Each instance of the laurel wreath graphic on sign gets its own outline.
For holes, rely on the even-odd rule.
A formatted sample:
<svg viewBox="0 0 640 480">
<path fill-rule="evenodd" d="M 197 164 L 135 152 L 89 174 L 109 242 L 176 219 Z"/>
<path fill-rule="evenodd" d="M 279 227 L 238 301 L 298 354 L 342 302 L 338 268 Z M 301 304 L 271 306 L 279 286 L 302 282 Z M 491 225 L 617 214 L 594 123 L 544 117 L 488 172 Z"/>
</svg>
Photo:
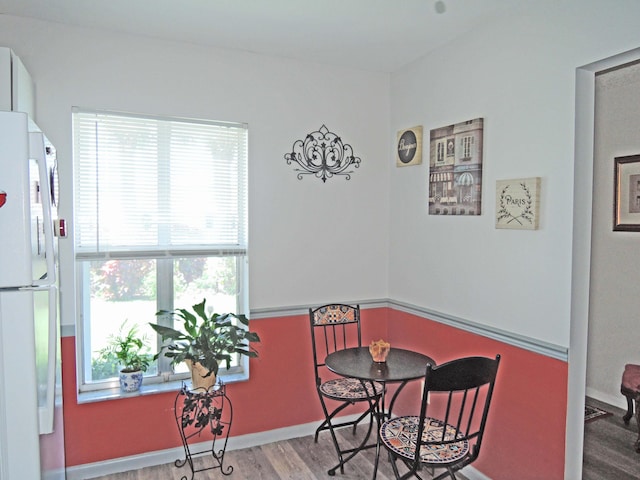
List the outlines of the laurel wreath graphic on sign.
<svg viewBox="0 0 640 480">
<path fill-rule="evenodd" d="M 521 181 L 520 185 L 526 198 L 513 200 L 515 199 L 507 192 L 511 185 L 506 185 L 502 190 L 500 196 L 500 208 L 497 213 L 497 221 L 509 219 L 505 222 L 508 224 L 514 221 L 523 226 L 523 221 L 528 221 L 529 223 L 533 223 L 534 214 L 532 208 L 533 204 L 531 192 L 525 183 Z"/>
</svg>

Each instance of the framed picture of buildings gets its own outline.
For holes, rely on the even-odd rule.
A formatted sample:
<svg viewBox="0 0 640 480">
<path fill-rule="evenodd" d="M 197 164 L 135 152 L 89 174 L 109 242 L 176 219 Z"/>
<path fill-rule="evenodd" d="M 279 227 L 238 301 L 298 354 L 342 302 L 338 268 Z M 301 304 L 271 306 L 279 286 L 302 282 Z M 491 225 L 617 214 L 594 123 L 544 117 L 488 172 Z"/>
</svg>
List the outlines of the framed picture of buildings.
<svg viewBox="0 0 640 480">
<path fill-rule="evenodd" d="M 501 180 L 496 181 L 496 228 L 501 229 L 519 229 L 534 230 L 538 228 L 539 222 L 539 205 L 540 187 L 541 179 L 539 177 L 521 179 Z"/>
<path fill-rule="evenodd" d="M 614 220 L 613 231 L 640 231 L 640 155 L 633 155 L 631 156 L 615 157 L 614 162 Z"/>
<path fill-rule="evenodd" d="M 483 146 L 483 118 L 478 118 L 471 120 L 430 130 L 429 208 L 429 214 L 438 215 L 481 215 Z"/>
<path fill-rule="evenodd" d="M 417 126 L 408 129 L 402 130 L 397 133 L 396 158 L 396 167 L 418 165 L 422 163 L 422 152 L 423 130 L 422 126 Z"/>
</svg>

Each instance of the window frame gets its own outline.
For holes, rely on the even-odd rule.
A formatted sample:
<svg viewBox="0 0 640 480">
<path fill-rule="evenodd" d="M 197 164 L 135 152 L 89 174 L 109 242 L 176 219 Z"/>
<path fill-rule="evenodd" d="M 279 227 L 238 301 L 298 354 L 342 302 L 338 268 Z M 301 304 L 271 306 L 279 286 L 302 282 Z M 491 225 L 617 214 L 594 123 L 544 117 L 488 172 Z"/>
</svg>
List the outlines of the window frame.
<svg viewBox="0 0 640 480">
<path fill-rule="evenodd" d="M 172 310 L 177 307 L 173 305 L 175 291 L 173 286 L 174 264 L 178 259 L 188 257 L 235 257 L 237 291 L 235 300 L 237 313 L 248 313 L 248 224 L 248 126 L 244 124 L 148 115 L 132 114 L 114 111 L 73 107 L 74 144 L 73 155 L 74 159 L 73 184 L 77 186 L 78 178 L 76 164 L 77 148 L 75 139 L 76 113 L 123 116 L 147 119 L 202 123 L 210 125 L 233 126 L 244 128 L 242 164 L 240 167 L 242 180 L 238 194 L 243 196 L 238 225 L 240 238 L 244 239 L 243 244 L 202 245 L 196 248 L 180 249 L 173 249 L 169 246 L 168 251 L 135 249 L 105 252 L 78 252 L 76 248 L 78 240 L 74 240 L 74 258 L 76 277 L 76 304 L 79 315 L 76 324 L 76 361 L 78 385 L 78 392 L 90 392 L 116 388 L 119 384 L 118 378 L 90 381 L 92 355 L 90 329 L 90 311 L 91 293 L 89 267 L 91 260 L 115 260 L 152 259 L 156 261 L 156 309 Z M 150 385 L 169 382 L 179 382 L 189 377 L 188 373 L 174 372 L 170 365 L 170 359 L 160 355 L 158 362 L 158 370 L 156 375 L 145 375 L 145 384 Z M 237 364 L 228 369 L 222 364 L 218 375 L 226 382 L 242 380 L 249 377 L 249 362 L 247 357 L 238 355 Z M 152 345 L 152 355 L 161 346 L 161 339 L 159 338 L 155 351 Z M 74 211 L 79 197 L 74 194 Z M 179 308 L 190 308 L 181 304 Z M 168 156 L 164 160 L 170 162 Z"/>
<path fill-rule="evenodd" d="M 461 160 L 469 160 L 472 158 L 475 139 L 473 135 L 466 135 L 461 138 L 462 148 L 462 155 Z"/>
</svg>

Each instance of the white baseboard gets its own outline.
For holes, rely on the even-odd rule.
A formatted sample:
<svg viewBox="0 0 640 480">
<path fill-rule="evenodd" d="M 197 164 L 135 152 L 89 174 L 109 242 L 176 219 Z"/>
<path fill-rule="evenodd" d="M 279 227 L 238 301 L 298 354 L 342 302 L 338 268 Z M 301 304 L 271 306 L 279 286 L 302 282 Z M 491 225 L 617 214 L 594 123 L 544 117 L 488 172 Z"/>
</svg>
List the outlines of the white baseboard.
<svg viewBox="0 0 640 480">
<path fill-rule="evenodd" d="M 461 473 L 469 480 L 491 480 L 491 478 L 485 475 L 481 472 L 480 472 L 471 466 L 467 466 L 461 470 Z"/>
<path fill-rule="evenodd" d="M 184 449 L 179 447 L 151 452 L 143 454 L 118 458 L 106 461 L 80 465 L 67 468 L 67 480 L 86 480 L 106 475 L 112 475 L 118 473 L 175 462 L 178 459 L 184 459 Z M 265 444 L 313 435 L 321 420 L 310 423 L 261 432 L 228 438 L 227 451 L 249 448 Z M 460 472 L 470 480 L 492 480 L 469 465 Z M 203 451 L 211 447 L 210 442 L 200 442 L 190 446 L 192 451 Z M 340 418 L 346 421 L 355 420 L 359 415 L 351 415 Z"/>
<path fill-rule="evenodd" d="M 85 480 L 105 475 L 109 475 L 137 469 L 172 463 L 178 459 L 184 459 L 184 449 L 179 447 L 169 449 L 93 463 L 80 465 L 67 468 L 67 480 Z M 297 438 L 314 434 L 321 420 L 315 422 L 267 431 L 232 437 L 228 439 L 227 451 L 252 447 L 274 442 Z M 201 442 L 190 446 L 192 451 L 201 451 L 210 448 L 210 442 Z M 345 420 L 356 419 L 358 415 L 345 417 Z"/>
<path fill-rule="evenodd" d="M 589 387 L 586 387 L 586 396 L 619 408 L 625 410 L 627 409 L 627 405 L 626 398 L 621 394 L 613 395 L 599 391 Z"/>
<path fill-rule="evenodd" d="M 53 470 L 49 470 L 42 473 L 42 480 L 65 480 L 66 478 L 65 473 L 66 475 L 65 469 L 63 468 L 57 468 Z"/>
</svg>

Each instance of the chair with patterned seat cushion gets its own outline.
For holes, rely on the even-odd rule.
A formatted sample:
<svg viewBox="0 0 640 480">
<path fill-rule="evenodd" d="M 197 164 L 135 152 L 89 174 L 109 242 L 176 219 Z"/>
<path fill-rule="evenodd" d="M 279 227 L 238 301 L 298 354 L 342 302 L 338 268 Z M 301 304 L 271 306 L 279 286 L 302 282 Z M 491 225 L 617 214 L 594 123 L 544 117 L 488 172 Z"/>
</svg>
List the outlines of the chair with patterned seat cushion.
<svg viewBox="0 0 640 480">
<path fill-rule="evenodd" d="M 332 476 L 339 467 L 344 474 L 344 464 L 353 457 L 366 442 L 372 432 L 376 411 L 384 387 L 378 382 L 363 381 L 353 378 L 335 378 L 326 368 L 325 359 L 329 354 L 342 349 L 361 346 L 360 305 L 353 306 L 342 304 L 329 304 L 309 310 L 316 387 L 325 418 L 316 430 L 315 435 L 316 443 L 320 432 L 328 430 L 337 453 L 339 463 L 327 472 Z M 336 436 L 335 429 L 350 426 L 355 434 L 357 425 L 368 418 L 368 431 L 357 448 L 342 448 Z M 357 419 L 348 421 L 339 421 L 336 416 L 349 406 L 356 404 L 365 404 L 365 410 Z"/>
<path fill-rule="evenodd" d="M 482 357 L 470 357 L 454 360 L 436 367 L 427 364 L 421 401 L 420 415 L 395 417 L 382 423 L 380 430 L 381 441 L 390 455 L 396 479 L 405 479 L 413 477 L 421 478 L 419 474 L 424 467 L 430 468 L 432 474 L 435 469 L 444 468 L 444 472 L 437 476 L 434 480 L 441 479 L 448 476 L 456 480 L 455 472 L 470 464 L 478 458 L 492 397 L 501 355 L 497 355 L 495 359 Z M 404 464 L 409 470 L 401 475 L 398 463 Z"/>
<path fill-rule="evenodd" d="M 628 425 L 631 418 L 634 414 L 634 403 L 635 405 L 635 410 L 636 422 L 638 429 L 638 436 L 634 446 L 637 452 L 640 453 L 640 409 L 637 407 L 640 407 L 640 365 L 632 364 L 626 364 L 622 377 L 621 386 L 621 393 L 626 397 L 627 403 L 627 411 L 623 418 L 624 423 Z"/>
</svg>

